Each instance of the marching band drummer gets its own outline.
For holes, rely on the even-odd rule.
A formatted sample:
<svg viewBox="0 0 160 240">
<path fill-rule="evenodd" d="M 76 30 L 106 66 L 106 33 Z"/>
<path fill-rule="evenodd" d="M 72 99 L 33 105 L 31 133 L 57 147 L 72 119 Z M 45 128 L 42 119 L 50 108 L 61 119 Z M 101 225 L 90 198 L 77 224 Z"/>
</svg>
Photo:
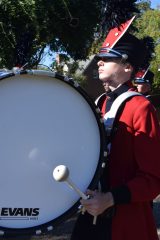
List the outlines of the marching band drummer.
<svg viewBox="0 0 160 240">
<path fill-rule="evenodd" d="M 160 97 L 155 95 L 151 95 L 153 80 L 154 82 L 154 74 L 153 72 L 149 70 L 149 66 L 146 70 L 144 69 L 141 70 L 137 72 L 134 80 L 134 84 L 136 85 L 138 92 L 142 94 L 147 97 L 156 109 L 158 119 L 160 124 Z"/>
<path fill-rule="evenodd" d="M 137 72 L 136 77 L 135 75 L 134 83 L 136 86 L 139 93 L 141 93 L 147 97 L 148 95 L 149 97 L 152 89 L 152 86 L 154 78 L 154 74 L 153 72 L 149 70 L 149 67 L 148 69 L 143 71 L 143 70 Z"/>
<path fill-rule="evenodd" d="M 101 240 L 158 240 L 156 226 L 150 203 L 160 192 L 160 163 L 159 159 L 160 139 L 160 129 L 156 115 L 155 110 L 150 102 L 143 95 L 132 97 L 125 102 L 120 110 L 115 122 L 110 139 L 111 146 L 107 164 L 101 180 L 101 191 L 96 191 L 86 190 L 91 199 L 84 200 L 80 200 L 86 211 L 84 215 L 80 214 L 76 222 L 71 236 L 71 240 L 85 240 L 83 239 Z M 104 46 L 96 56 L 98 62 L 99 78 L 102 82 L 107 82 L 111 91 L 104 99 L 102 105 L 101 110 L 103 115 L 109 111 L 115 99 L 123 93 L 134 89 L 132 84 L 135 74 L 144 62 L 147 49 L 143 41 L 126 32 L 133 19 L 123 24 L 118 28 L 111 29 L 107 36 Z M 97 223 L 93 226 L 93 216 L 97 216 Z"/>
</svg>

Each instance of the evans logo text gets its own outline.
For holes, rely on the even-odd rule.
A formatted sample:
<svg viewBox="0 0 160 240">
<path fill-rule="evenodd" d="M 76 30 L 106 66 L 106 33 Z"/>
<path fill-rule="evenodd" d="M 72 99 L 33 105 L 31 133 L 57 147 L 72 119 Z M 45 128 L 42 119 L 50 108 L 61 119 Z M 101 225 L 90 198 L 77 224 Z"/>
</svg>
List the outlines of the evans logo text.
<svg viewBox="0 0 160 240">
<path fill-rule="evenodd" d="M 3 207 L 5 208 L 0 208 L 0 216 L 9 216 L 7 217 L 12 216 L 38 216 L 39 214 L 39 208 L 7 208 Z"/>
</svg>

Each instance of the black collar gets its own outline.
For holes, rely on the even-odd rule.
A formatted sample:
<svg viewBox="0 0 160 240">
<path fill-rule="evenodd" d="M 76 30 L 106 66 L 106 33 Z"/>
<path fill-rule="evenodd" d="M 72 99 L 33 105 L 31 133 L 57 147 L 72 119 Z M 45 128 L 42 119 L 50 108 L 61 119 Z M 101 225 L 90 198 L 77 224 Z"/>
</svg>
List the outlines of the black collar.
<svg viewBox="0 0 160 240">
<path fill-rule="evenodd" d="M 107 100 L 106 105 L 106 111 L 107 113 L 110 109 L 114 101 L 118 96 L 127 91 L 130 89 L 130 86 L 126 85 L 128 84 L 124 84 L 122 85 L 113 91 L 112 91 L 108 93 L 106 93 Z"/>
</svg>

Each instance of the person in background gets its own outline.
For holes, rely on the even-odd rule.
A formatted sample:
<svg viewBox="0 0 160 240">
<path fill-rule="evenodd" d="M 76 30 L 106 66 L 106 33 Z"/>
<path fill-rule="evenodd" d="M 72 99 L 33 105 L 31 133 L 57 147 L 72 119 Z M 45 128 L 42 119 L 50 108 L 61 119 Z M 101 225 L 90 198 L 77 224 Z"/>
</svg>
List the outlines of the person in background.
<svg viewBox="0 0 160 240">
<path fill-rule="evenodd" d="M 156 226 L 150 202 L 160 193 L 160 163 L 159 159 L 160 139 L 160 129 L 154 108 L 148 99 L 142 95 L 129 98 L 120 108 L 112 129 L 106 139 L 106 144 L 108 144 L 108 160 L 100 180 L 101 187 L 93 190 L 88 189 L 86 193 L 90 198 L 86 200 L 82 199 L 81 204 L 86 210 L 84 214 L 79 215 L 76 222 L 71 236 L 71 240 L 80 240 L 84 239 L 101 240 L 158 240 Z M 104 121 L 105 126 L 107 126 L 105 117 L 111 108 L 115 100 L 124 93 L 135 90 L 132 82 L 138 70 L 143 64 L 147 53 L 147 49 L 143 41 L 137 38 L 127 31 L 134 18 L 119 26 L 110 30 L 100 51 L 95 57 L 98 65 L 99 79 L 103 82 L 107 83 L 111 91 L 104 97 L 100 107 Z M 93 225 L 93 216 L 97 216 L 96 225 Z M 106 134 L 108 129 L 106 127 Z"/>
<path fill-rule="evenodd" d="M 160 96 L 158 95 L 151 94 L 152 90 L 152 85 L 154 81 L 154 73 L 148 69 L 150 68 L 148 66 L 147 70 L 144 69 L 137 72 L 134 80 L 134 84 L 137 88 L 137 91 L 147 97 L 150 102 L 152 103 L 156 110 L 157 116 L 159 120 L 159 124 L 160 122 Z"/>
<path fill-rule="evenodd" d="M 134 84 L 136 85 L 138 92 L 146 96 L 150 95 L 150 94 L 152 90 L 152 86 L 154 78 L 154 73 L 151 71 L 147 69 L 145 72 L 145 70 L 143 71 L 139 71 L 136 75 L 134 80 Z"/>
</svg>

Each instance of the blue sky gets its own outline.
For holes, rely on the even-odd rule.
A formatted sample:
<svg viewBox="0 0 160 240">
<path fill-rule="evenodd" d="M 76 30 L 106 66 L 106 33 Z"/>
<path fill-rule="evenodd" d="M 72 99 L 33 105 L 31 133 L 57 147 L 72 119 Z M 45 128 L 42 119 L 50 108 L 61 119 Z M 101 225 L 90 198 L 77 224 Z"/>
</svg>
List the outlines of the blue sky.
<svg viewBox="0 0 160 240">
<path fill-rule="evenodd" d="M 49 49 L 47 46 L 45 50 L 44 56 L 40 63 L 45 65 L 49 67 L 50 67 L 51 63 L 52 63 L 54 58 L 55 58 L 55 53 L 50 52 L 50 54 L 48 54 Z"/>
<path fill-rule="evenodd" d="M 151 6 L 152 8 L 156 8 L 157 5 L 160 4 L 160 0 L 151 0 Z"/>
</svg>

